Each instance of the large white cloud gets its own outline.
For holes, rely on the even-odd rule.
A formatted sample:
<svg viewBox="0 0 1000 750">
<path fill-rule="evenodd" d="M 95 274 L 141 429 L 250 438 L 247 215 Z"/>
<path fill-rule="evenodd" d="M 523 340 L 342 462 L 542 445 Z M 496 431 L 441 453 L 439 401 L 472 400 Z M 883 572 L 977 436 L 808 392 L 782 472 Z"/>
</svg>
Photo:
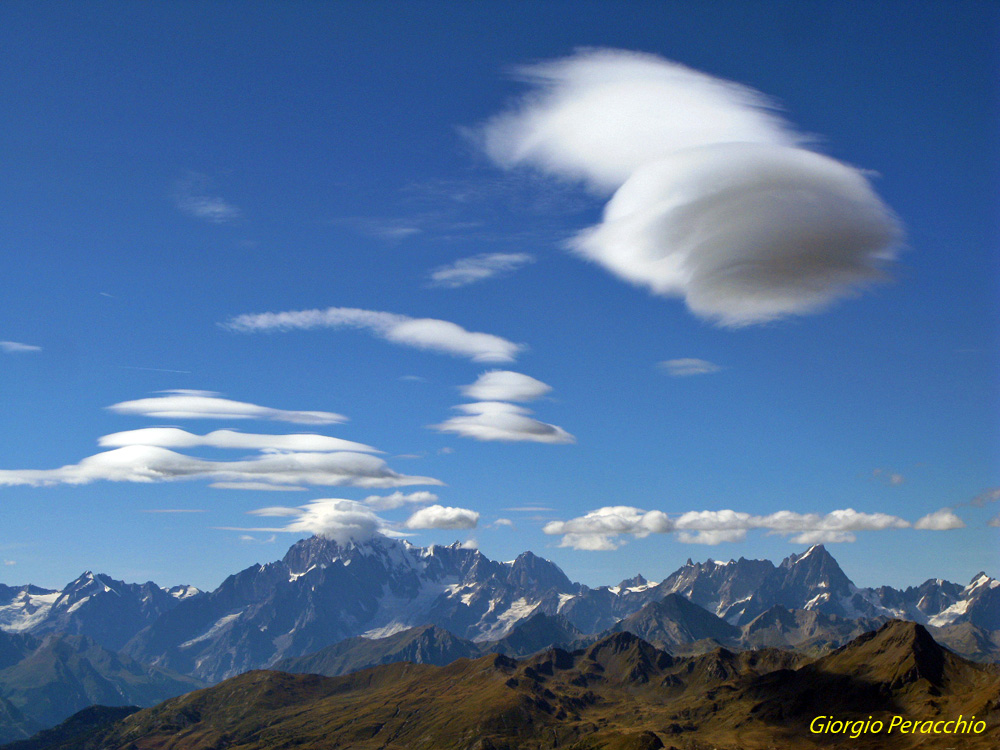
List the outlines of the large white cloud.
<svg viewBox="0 0 1000 750">
<path fill-rule="evenodd" d="M 187 448 L 203 446 L 230 449 L 245 449 L 265 451 L 323 452 L 349 451 L 379 453 L 377 449 L 367 445 L 334 437 L 315 434 L 285 434 L 281 435 L 244 433 L 232 430 L 217 430 L 204 435 L 197 435 L 178 428 L 168 427 L 155 427 L 120 432 L 100 437 L 97 443 L 103 447 L 123 447 L 133 445 L 143 445 L 170 448 Z"/>
<path fill-rule="evenodd" d="M 958 528 L 961 521 L 954 516 L 946 517 L 940 511 L 913 524 L 899 517 L 882 513 L 863 513 L 850 508 L 835 510 L 825 514 L 796 512 L 785 510 L 766 515 L 757 515 L 728 509 L 713 511 L 689 511 L 673 519 L 659 511 L 647 511 L 629 506 L 612 506 L 598 509 L 575 519 L 551 522 L 542 527 L 545 534 L 563 536 L 559 546 L 593 550 L 612 550 L 624 544 L 627 536 L 644 537 L 651 533 L 676 533 L 678 540 L 685 543 L 713 544 L 742 541 L 750 530 L 760 530 L 789 537 L 796 544 L 851 542 L 856 540 L 855 532 L 911 528 L 933 529 Z"/>
<path fill-rule="evenodd" d="M 432 427 L 443 432 L 449 432 L 483 441 L 500 441 L 515 442 L 522 441 L 548 443 L 574 443 L 576 438 L 560 427 L 539 421 L 529 416 L 532 412 L 526 408 L 504 402 L 488 401 L 454 406 L 466 415 L 454 417 Z"/>
<path fill-rule="evenodd" d="M 170 391 L 168 395 L 123 402 L 107 407 L 111 411 L 121 414 L 136 415 L 165 419 L 253 419 L 308 424 L 327 424 L 344 422 L 347 418 L 339 414 L 320 411 L 288 411 L 225 399 L 213 393 L 200 391 Z"/>
<path fill-rule="evenodd" d="M 533 88 L 521 106 L 488 122 L 482 132 L 484 149 L 501 166 L 531 165 L 558 176 L 583 180 L 598 191 L 615 191 L 600 224 L 575 236 L 569 247 L 620 277 L 660 295 L 681 297 L 696 315 L 733 327 L 816 311 L 882 277 L 884 267 L 894 256 L 901 232 L 896 219 L 859 170 L 800 147 L 805 139 L 772 112 L 765 97 L 748 88 L 715 78 L 653 56 L 612 50 L 587 50 L 568 58 L 521 70 Z"/>
<path fill-rule="evenodd" d="M 514 271 L 527 264 L 534 262 L 535 258 L 531 254 L 521 253 L 488 253 L 460 259 L 451 264 L 437 268 L 430 273 L 430 279 L 434 285 L 450 288 L 456 288 Z"/>
<path fill-rule="evenodd" d="M 531 401 L 539 398 L 552 391 L 552 387 L 541 381 L 529 376 L 517 372 L 502 370 L 493 370 L 484 373 L 473 383 L 461 388 L 463 395 L 478 401 Z"/>
<path fill-rule="evenodd" d="M 222 324 L 226 329 L 241 332 L 304 330 L 319 328 L 354 328 L 366 330 L 393 343 L 465 357 L 481 362 L 512 362 L 525 347 L 491 334 L 469 331 L 450 321 L 427 318 L 414 318 L 392 313 L 351 308 L 330 307 L 322 309 L 239 315 Z"/>
<path fill-rule="evenodd" d="M 229 483 L 262 482 L 279 485 L 355 486 L 373 488 L 387 488 L 414 485 L 441 485 L 440 481 L 429 477 L 409 476 L 395 472 L 381 459 L 368 454 L 349 452 L 323 453 L 280 453 L 239 461 L 209 461 L 183 455 L 161 447 L 132 445 L 100 453 L 86 458 L 75 464 L 48 470 L 0 470 L 0 486 L 24 485 L 31 486 L 46 486 L 60 484 L 85 484 L 100 480 L 147 483 L 187 479 L 203 479 Z"/>
<path fill-rule="evenodd" d="M 478 512 L 463 508 L 443 506 L 436 504 L 419 510 L 413 513 L 403 525 L 408 529 L 466 529 L 475 528 L 480 516 Z"/>
</svg>

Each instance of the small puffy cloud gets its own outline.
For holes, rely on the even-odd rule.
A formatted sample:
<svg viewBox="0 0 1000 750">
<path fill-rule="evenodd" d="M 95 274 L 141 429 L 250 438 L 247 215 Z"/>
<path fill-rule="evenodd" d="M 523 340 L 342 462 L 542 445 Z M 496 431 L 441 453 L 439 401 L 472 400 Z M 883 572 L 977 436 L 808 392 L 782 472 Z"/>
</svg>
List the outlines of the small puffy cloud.
<svg viewBox="0 0 1000 750">
<path fill-rule="evenodd" d="M 403 525 L 408 529 L 468 529 L 476 527 L 480 516 L 478 512 L 463 508 L 448 507 L 435 504 L 418 510 L 409 517 Z"/>
<path fill-rule="evenodd" d="M 465 357 L 480 362 L 512 362 L 525 347 L 491 334 L 469 331 L 450 321 L 426 318 L 419 319 L 392 313 L 351 308 L 332 308 L 272 313 L 248 314 L 233 317 L 221 325 L 230 331 L 247 332 L 303 330 L 322 328 L 352 328 L 364 330 L 393 343 Z"/>
<path fill-rule="evenodd" d="M 460 544 L 460 548 L 465 549 L 475 550 L 479 548 L 478 542 L 473 536 L 464 541 Z"/>
<path fill-rule="evenodd" d="M 430 273 L 430 279 L 434 285 L 443 287 L 456 288 L 514 271 L 527 264 L 534 262 L 535 257 L 524 253 L 488 253 L 461 259 L 451 264 L 437 268 Z"/>
<path fill-rule="evenodd" d="M 949 508 L 943 508 L 924 516 L 914 523 L 913 528 L 921 530 L 926 530 L 939 531 L 965 528 L 966 524 Z"/>
<path fill-rule="evenodd" d="M 505 518 L 497 518 L 490 526 L 497 527 L 508 527 L 513 528 L 516 526 L 512 520 Z"/>
<path fill-rule="evenodd" d="M 623 543 L 617 538 L 623 535 L 630 535 L 641 538 L 653 533 L 665 533 L 673 530 L 674 526 L 666 514 L 659 511 L 646 511 L 632 506 L 607 506 L 590 512 L 583 516 L 567 521 L 555 521 L 547 523 L 543 528 L 544 533 L 550 535 L 563 535 L 560 546 L 586 550 L 607 551 L 616 549 Z"/>
<path fill-rule="evenodd" d="M 998 515 L 989 520 L 987 525 L 991 527 L 1000 527 L 1000 515 Z"/>
<path fill-rule="evenodd" d="M 713 363 L 702 359 L 692 358 L 680 358 L 664 361 L 658 365 L 670 375 L 676 377 L 681 377 L 713 373 L 718 372 L 721 368 L 717 365 Z"/>
<path fill-rule="evenodd" d="M 165 427 L 139 429 L 111 434 L 99 438 L 98 444 L 104 447 L 123 447 L 133 445 L 143 445 L 170 448 L 187 448 L 204 446 L 217 448 L 267 451 L 316 452 L 327 452 L 346 451 L 380 453 L 377 449 L 360 443 L 317 434 L 289 434 L 277 435 L 244 433 L 232 430 L 219 430 L 203 435 L 193 434 L 178 428 Z"/>
<path fill-rule="evenodd" d="M 306 424 L 328 424 L 345 422 L 347 418 L 339 414 L 319 411 L 288 411 L 225 399 L 209 392 L 193 391 L 170 391 L 168 395 L 123 402 L 106 407 L 115 413 L 165 419 L 215 419 L 219 420 L 246 419 L 277 421 Z"/>
<path fill-rule="evenodd" d="M 49 486 L 59 484 L 85 484 L 100 480 L 148 483 L 188 479 L 201 479 L 219 482 L 260 482 L 281 485 L 355 486 L 373 488 L 397 487 L 417 484 L 440 485 L 440 481 L 429 477 L 407 476 L 393 471 L 383 460 L 368 454 L 347 452 L 270 454 L 243 461 L 211 461 L 190 457 L 160 447 L 135 445 L 115 449 L 88 457 L 75 464 L 47 470 L 0 470 L 0 485 Z"/>
<path fill-rule="evenodd" d="M 426 491 L 419 491 L 406 494 L 398 491 L 386 496 L 371 495 L 367 497 L 362 501 L 366 506 L 379 510 L 391 510 L 411 504 L 422 504 L 433 503 L 439 499 L 436 494 Z"/>
<path fill-rule="evenodd" d="M 3 560 L 3 562 L 4 566 L 11 566 L 16 565 L 16 561 L 7 559 Z"/>
<path fill-rule="evenodd" d="M 175 203 L 180 210 L 192 217 L 213 223 L 227 223 L 240 218 L 241 212 L 239 208 L 219 196 L 210 194 L 208 189 L 210 181 L 207 176 L 193 173 L 186 178 L 178 182 L 175 197 Z"/>
<path fill-rule="evenodd" d="M 574 56 L 521 69 L 520 75 L 533 88 L 517 107 L 490 120 L 481 131 L 481 146 L 502 167 L 532 166 L 554 176 L 583 181 L 600 194 L 613 193 L 600 224 L 576 235 L 568 247 L 619 277 L 662 296 L 682 298 L 694 314 L 733 328 L 817 311 L 883 277 L 883 267 L 894 258 L 902 231 L 891 211 L 874 192 L 862 171 L 801 147 L 808 140 L 775 114 L 771 102 L 755 90 L 698 72 L 655 56 L 614 50 L 583 50 Z"/>
<path fill-rule="evenodd" d="M 34 352 L 41 351 L 41 347 L 12 341 L 0 341 L 0 352 L 11 354 Z"/>
<path fill-rule="evenodd" d="M 531 401 L 539 398 L 552 391 L 552 387 L 532 377 L 516 372 L 504 370 L 493 370 L 484 373 L 472 384 L 461 387 L 461 391 L 465 396 L 478 401 Z"/>
<path fill-rule="evenodd" d="M 454 417 L 431 427 L 443 432 L 449 432 L 483 441 L 523 441 L 558 444 L 575 442 L 575 438 L 560 427 L 542 422 L 529 416 L 532 412 L 526 408 L 505 402 L 489 401 L 460 405 L 453 408 L 465 412 L 465 416 Z"/>
<path fill-rule="evenodd" d="M 558 521 L 548 523 L 543 528 L 543 533 L 563 536 L 560 545 L 580 549 L 605 550 L 615 549 L 624 543 L 623 536 L 629 535 L 641 538 L 651 533 L 676 533 L 679 542 L 714 545 L 724 542 L 737 542 L 745 539 L 748 531 L 758 529 L 774 534 L 789 536 L 792 542 L 811 544 L 855 541 L 855 532 L 908 528 L 912 525 L 902 518 L 882 513 L 862 513 L 849 508 L 836 510 L 825 514 L 801 513 L 786 510 L 766 515 L 758 515 L 726 509 L 714 511 L 689 511 L 673 519 L 659 511 L 647 511 L 627 506 L 602 508 L 566 522 Z"/>
<path fill-rule="evenodd" d="M 905 482 L 905 477 L 900 473 L 887 469 L 877 468 L 872 471 L 872 476 L 882 482 L 891 486 L 899 486 Z"/>
</svg>

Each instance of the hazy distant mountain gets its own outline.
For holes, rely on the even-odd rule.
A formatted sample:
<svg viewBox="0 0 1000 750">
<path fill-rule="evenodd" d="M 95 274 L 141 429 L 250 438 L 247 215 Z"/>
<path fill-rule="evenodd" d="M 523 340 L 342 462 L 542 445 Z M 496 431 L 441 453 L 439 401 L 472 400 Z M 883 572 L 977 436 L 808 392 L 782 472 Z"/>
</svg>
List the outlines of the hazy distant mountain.
<svg viewBox="0 0 1000 750">
<path fill-rule="evenodd" d="M 820 659 L 802 664 L 803 657 L 773 649 L 735 653 L 720 649 L 700 656 L 676 658 L 629 633 L 616 633 L 574 653 L 556 648 L 519 662 L 501 655 L 459 660 L 445 667 L 395 663 L 336 678 L 255 671 L 142 711 L 106 729 L 97 738 L 102 749 L 169 746 L 175 750 L 218 746 L 219 741 L 251 750 L 280 746 L 312 750 L 328 747 L 491 750 L 546 747 L 593 748 L 738 747 L 747 750 L 781 747 L 796 750 L 818 747 L 807 725 L 821 713 L 845 719 L 883 719 L 900 712 L 927 720 L 973 715 L 987 723 L 986 733 L 962 735 L 960 745 L 967 750 L 991 750 L 1000 718 L 1000 676 L 995 670 L 968 662 L 940 648 L 919 624 L 894 621 Z M 929 747 L 926 736 L 898 733 L 878 736 L 878 746 L 887 750 Z M 60 744 L 61 750 L 83 750 L 95 744 Z"/>
<path fill-rule="evenodd" d="M 147 706 L 202 686 L 197 680 L 154 667 L 147 667 L 126 656 L 109 651 L 85 636 L 69 636 L 49 635 L 42 638 L 20 634 L 0 634 L 0 645 L 15 643 L 22 657 L 0 669 L 0 741 L 10 741 L 26 737 L 44 727 L 52 726 L 77 711 L 93 704 L 116 706 L 136 704 Z M 19 724 L 29 725 L 29 730 L 19 728 Z"/>
</svg>

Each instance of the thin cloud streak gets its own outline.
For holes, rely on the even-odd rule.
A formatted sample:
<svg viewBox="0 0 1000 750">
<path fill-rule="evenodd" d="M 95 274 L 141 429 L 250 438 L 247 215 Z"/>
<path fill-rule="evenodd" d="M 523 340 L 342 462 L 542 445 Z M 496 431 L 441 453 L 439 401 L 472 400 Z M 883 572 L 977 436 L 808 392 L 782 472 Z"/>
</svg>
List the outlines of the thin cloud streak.
<svg viewBox="0 0 1000 750">
<path fill-rule="evenodd" d="M 367 331 L 392 343 L 465 357 L 478 362 L 512 362 L 526 347 L 491 334 L 469 331 L 450 321 L 427 318 L 415 318 L 387 312 L 349 308 L 331 307 L 329 308 L 271 313 L 247 314 L 236 316 L 220 325 L 227 330 L 246 333 L 273 331 L 308 330 L 320 328 L 352 328 Z"/>
<path fill-rule="evenodd" d="M 658 366 L 663 369 L 672 377 L 684 377 L 698 375 L 715 373 L 722 369 L 720 366 L 706 360 L 694 358 L 680 358 L 663 361 Z"/>
<path fill-rule="evenodd" d="M 430 280 L 434 286 L 449 288 L 457 288 L 516 271 L 520 268 L 535 261 L 534 256 L 524 253 L 488 253 L 460 259 L 451 264 L 439 267 L 430 273 Z"/>
<path fill-rule="evenodd" d="M 11 341 L 0 341 L 0 351 L 7 354 L 13 354 L 34 352 L 38 352 L 42 350 L 42 347 Z"/>
</svg>

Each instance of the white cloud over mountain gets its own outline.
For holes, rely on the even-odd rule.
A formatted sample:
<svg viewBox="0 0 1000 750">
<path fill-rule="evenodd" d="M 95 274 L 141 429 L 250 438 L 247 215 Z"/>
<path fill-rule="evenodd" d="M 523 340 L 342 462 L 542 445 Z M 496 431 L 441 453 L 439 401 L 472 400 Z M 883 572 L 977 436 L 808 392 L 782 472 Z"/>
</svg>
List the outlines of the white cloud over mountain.
<svg viewBox="0 0 1000 750">
<path fill-rule="evenodd" d="M 443 506 L 436 504 L 419 510 L 413 513 L 403 525 L 408 529 L 466 529 L 475 528 L 481 515 L 477 512 L 463 508 Z"/>
<path fill-rule="evenodd" d="M 479 332 L 471 332 L 450 321 L 427 318 L 414 318 L 392 313 L 351 308 L 330 307 L 321 309 L 238 315 L 221 324 L 226 329 L 239 332 L 306 330 L 321 328 L 352 328 L 365 330 L 392 343 L 464 357 L 479 362 L 512 362 L 526 347 L 495 335 Z"/>
<path fill-rule="evenodd" d="M 567 58 L 522 68 L 519 72 L 532 89 L 515 108 L 488 121 L 480 133 L 484 151 L 501 167 L 532 166 L 555 176 L 583 181 L 599 193 L 613 193 L 600 224 L 576 235 L 569 248 L 621 278 L 663 296 L 683 298 L 691 312 L 725 326 L 737 327 L 819 310 L 883 277 L 883 269 L 894 257 L 902 232 L 892 212 L 876 195 L 862 171 L 801 147 L 808 140 L 775 114 L 771 104 L 762 94 L 742 85 L 718 79 L 652 55 L 612 50 L 585 50 Z"/>
<path fill-rule="evenodd" d="M 690 511 L 673 518 L 660 511 L 647 511 L 629 506 L 608 506 L 567 521 L 553 521 L 542 527 L 545 534 L 562 536 L 559 546 L 588 550 L 613 550 L 625 543 L 625 536 L 642 538 L 652 533 L 676 533 L 678 540 L 685 543 L 714 544 L 743 541 L 748 531 L 757 529 L 788 537 L 795 544 L 854 542 L 856 532 L 911 528 L 937 530 L 963 527 L 963 523 L 947 509 L 926 516 L 913 524 L 899 517 L 882 513 L 863 513 L 850 508 L 835 510 L 825 514 L 795 512 L 786 510 L 764 515 L 758 515 L 726 509 L 715 511 Z"/>
</svg>

